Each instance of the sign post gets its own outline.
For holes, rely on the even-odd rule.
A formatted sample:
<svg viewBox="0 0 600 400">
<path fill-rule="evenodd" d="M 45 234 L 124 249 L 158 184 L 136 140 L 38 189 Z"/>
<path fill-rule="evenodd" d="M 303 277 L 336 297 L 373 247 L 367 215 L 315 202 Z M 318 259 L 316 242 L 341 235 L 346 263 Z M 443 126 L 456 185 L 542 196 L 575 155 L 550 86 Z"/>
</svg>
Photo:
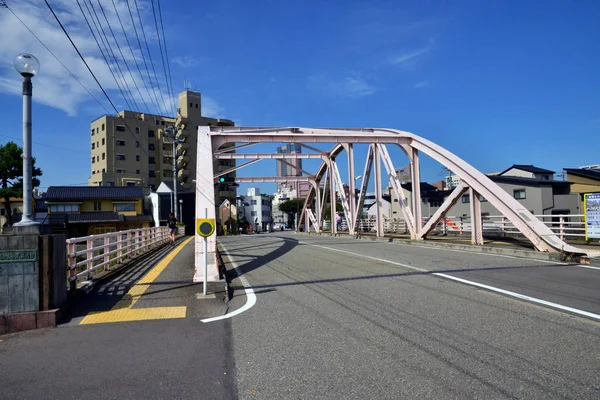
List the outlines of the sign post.
<svg viewBox="0 0 600 400">
<path fill-rule="evenodd" d="M 586 240 L 593 239 L 600 239 L 600 193 L 592 193 L 590 194 L 585 194 L 584 197 L 585 225 L 585 230 Z"/>
<path fill-rule="evenodd" d="M 207 295 L 208 271 L 208 237 L 214 233 L 215 227 L 215 219 L 207 217 L 208 213 L 208 209 L 206 207 L 204 210 L 204 218 L 197 218 L 196 223 L 197 233 L 203 237 L 204 250 L 203 265 L 203 274 L 204 278 L 203 289 L 203 295 Z"/>
</svg>

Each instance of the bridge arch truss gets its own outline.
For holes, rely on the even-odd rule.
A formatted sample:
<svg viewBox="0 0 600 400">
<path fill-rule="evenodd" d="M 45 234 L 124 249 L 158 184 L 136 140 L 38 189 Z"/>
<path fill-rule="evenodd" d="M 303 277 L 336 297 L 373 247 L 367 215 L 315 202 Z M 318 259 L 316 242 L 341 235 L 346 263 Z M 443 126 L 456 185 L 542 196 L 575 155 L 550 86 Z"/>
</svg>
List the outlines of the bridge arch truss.
<svg viewBox="0 0 600 400">
<path fill-rule="evenodd" d="M 303 223 L 305 229 L 322 232 L 325 212 L 324 207 L 329 194 L 332 216 L 335 212 L 336 190 L 339 195 L 350 236 L 356 233 L 370 177 L 374 176 L 377 208 L 382 206 L 382 163 L 398 199 L 403 216 L 412 239 L 418 240 L 425 239 L 445 215 L 460 199 L 463 194 L 469 192 L 472 227 L 471 238 L 473 244 L 483 245 L 483 236 L 480 200 L 481 195 L 493 206 L 541 252 L 562 252 L 575 255 L 586 255 L 584 251 L 562 241 L 552 230 L 539 220 L 520 203 L 485 175 L 449 151 L 430 141 L 411 133 L 399 130 L 370 128 L 364 129 L 284 127 L 199 127 L 196 187 L 196 216 L 215 216 L 214 193 L 215 181 L 218 177 L 264 159 L 277 159 L 285 163 L 298 158 L 316 158 L 322 161 L 316 173 L 298 177 L 270 177 L 236 178 L 236 182 L 252 182 L 309 181 L 311 186 L 302 211 L 297 228 Z M 399 147 L 408 157 L 412 182 L 420 182 L 420 154 L 425 154 L 438 162 L 458 176 L 461 182 L 426 223 L 422 222 L 420 185 L 413 185 L 410 203 L 405 196 L 388 150 L 389 145 Z M 353 196 L 346 196 L 336 158 L 343 152 L 347 152 L 348 166 L 348 193 L 355 193 L 355 181 L 354 148 L 356 144 L 368 144 L 368 152 L 363 172 L 358 199 Z M 297 143 L 314 153 L 284 154 L 233 153 L 234 150 L 266 142 L 279 143 Z M 215 175 L 213 169 L 213 159 L 243 159 L 248 161 Z M 378 208 L 376 224 L 377 236 L 383 236 L 383 219 Z M 330 143 L 334 146 L 327 152 L 311 146 L 316 143 Z M 209 242 L 208 253 L 214 253 L 217 239 L 213 236 Z M 197 260 L 204 250 L 196 239 L 196 256 Z M 331 223 L 331 231 L 336 234 L 336 224 Z M 234 147 L 222 147 L 228 143 L 235 143 Z"/>
</svg>

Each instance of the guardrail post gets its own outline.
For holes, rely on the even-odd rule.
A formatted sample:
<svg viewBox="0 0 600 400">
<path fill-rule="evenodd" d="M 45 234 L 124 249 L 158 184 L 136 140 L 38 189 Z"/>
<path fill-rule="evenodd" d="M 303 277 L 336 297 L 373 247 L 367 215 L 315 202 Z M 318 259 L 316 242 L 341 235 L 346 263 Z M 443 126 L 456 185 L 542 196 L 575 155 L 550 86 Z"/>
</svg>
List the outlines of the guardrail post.
<svg viewBox="0 0 600 400">
<path fill-rule="evenodd" d="M 75 247 L 75 243 L 70 241 L 67 245 L 67 252 L 69 272 L 69 282 L 71 293 L 75 292 L 77 284 L 77 273 L 75 265 L 76 264 Z"/>
<path fill-rule="evenodd" d="M 93 261 L 94 253 L 93 249 L 94 245 L 94 239 L 88 239 L 86 242 L 86 251 L 87 249 L 86 256 L 88 261 L 86 264 L 86 268 L 88 271 L 87 277 L 90 279 L 92 278 Z"/>
<path fill-rule="evenodd" d="M 132 250 L 132 237 L 130 229 L 126 234 L 127 240 L 126 244 L 127 248 L 127 253 L 126 251 L 127 258 L 131 258 L 129 257 Z"/>
<path fill-rule="evenodd" d="M 102 260 L 106 263 L 104 267 L 104 270 L 109 270 L 111 266 L 107 263 L 110 261 L 110 255 L 108 254 L 110 251 L 110 242 L 111 236 L 107 236 L 103 238 L 103 248 L 104 260 Z"/>
<path fill-rule="evenodd" d="M 559 225 L 560 239 L 563 240 L 564 240 L 564 216 L 561 215 L 559 218 Z"/>
<path fill-rule="evenodd" d="M 118 253 L 117 262 L 120 263 L 121 263 L 123 256 L 124 258 L 123 249 L 123 243 L 122 245 L 124 235 L 123 234 L 122 232 L 118 232 L 117 237 L 117 255 Z"/>
</svg>

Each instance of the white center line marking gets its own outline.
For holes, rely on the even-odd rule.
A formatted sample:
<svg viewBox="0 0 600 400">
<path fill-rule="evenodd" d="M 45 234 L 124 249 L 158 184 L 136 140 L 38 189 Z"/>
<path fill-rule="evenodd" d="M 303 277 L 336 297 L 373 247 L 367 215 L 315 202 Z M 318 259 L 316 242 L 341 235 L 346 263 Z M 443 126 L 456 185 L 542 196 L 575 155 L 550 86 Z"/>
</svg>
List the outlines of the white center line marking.
<svg viewBox="0 0 600 400">
<path fill-rule="evenodd" d="M 233 266 L 236 272 L 239 279 L 245 290 L 246 298 L 246 303 L 240 308 L 236 310 L 221 316 L 203 319 L 202 318 L 201 322 L 206 323 L 231 318 L 242 313 L 246 311 L 255 305 L 256 301 L 256 296 L 253 290 L 244 276 L 239 275 L 238 265 L 237 264 L 230 255 L 225 246 L 221 242 L 220 244 L 225 254 Z"/>
<path fill-rule="evenodd" d="M 437 273 L 424 269 L 397 262 L 347 251 L 324 246 L 307 243 L 302 243 L 304 244 L 325 249 L 332 251 L 344 253 L 359 257 L 370 259 L 423 272 L 432 272 L 431 275 L 433 275 L 473 286 L 482 288 L 505 295 L 556 309 L 583 316 L 600 321 L 600 315 L 589 312 L 536 298 L 509 291 L 495 287 L 482 284 L 442 273 Z M 590 267 L 596 269 L 596 267 Z"/>
</svg>

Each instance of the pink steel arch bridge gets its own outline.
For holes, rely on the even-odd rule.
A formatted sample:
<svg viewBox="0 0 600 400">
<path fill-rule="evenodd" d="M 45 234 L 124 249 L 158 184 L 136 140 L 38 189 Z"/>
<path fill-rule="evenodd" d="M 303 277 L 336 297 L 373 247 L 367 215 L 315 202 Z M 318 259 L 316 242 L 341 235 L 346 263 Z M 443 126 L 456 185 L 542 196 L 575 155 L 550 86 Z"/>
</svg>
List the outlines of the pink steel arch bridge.
<svg viewBox="0 0 600 400">
<path fill-rule="evenodd" d="M 480 194 L 506 218 L 541 252 L 561 252 L 571 255 L 587 257 L 586 251 L 565 243 L 555 233 L 488 177 L 449 151 L 428 140 L 406 131 L 375 128 L 362 129 L 283 127 L 219 127 L 203 126 L 198 128 L 198 137 L 196 189 L 196 217 L 215 218 L 214 190 L 216 178 L 264 159 L 275 159 L 295 167 L 290 161 L 300 158 L 322 160 L 321 164 L 315 174 L 302 170 L 307 176 L 291 177 L 268 177 L 236 178 L 235 182 L 257 182 L 308 181 L 311 187 L 299 220 L 298 227 L 303 222 L 305 229 L 322 232 L 325 212 L 324 207 L 328 198 L 334 215 L 337 189 L 350 236 L 356 233 L 371 174 L 373 167 L 377 210 L 376 231 L 378 236 L 383 236 L 383 219 L 379 209 L 382 204 L 382 162 L 389 176 L 412 240 L 423 240 L 466 192 L 470 194 L 470 209 L 472 225 L 471 240 L 474 245 L 483 245 L 483 235 L 480 200 Z M 420 182 L 419 154 L 424 153 L 450 170 L 461 179 L 460 185 L 454 189 L 441 206 L 424 225 L 422 221 L 420 185 L 412 185 L 412 207 L 405 196 L 387 148 L 388 144 L 399 146 L 409 159 L 412 182 Z M 347 152 L 349 193 L 355 193 L 355 181 L 354 144 L 368 144 L 368 151 L 358 198 L 348 198 L 342 188 L 343 184 L 336 159 L 343 151 Z M 313 153 L 264 154 L 236 153 L 232 151 L 265 142 L 284 143 L 297 143 Z M 216 256 L 216 232 L 208 240 L 208 249 L 204 249 L 203 241 L 198 234 L 195 242 L 196 266 L 200 266 L 204 256 L 204 251 L 208 251 L 208 281 L 218 280 Z M 213 159 L 236 159 L 248 161 L 215 175 L 213 168 Z M 310 145 L 315 143 L 332 143 L 331 151 L 323 151 Z M 193 281 L 204 281 L 202 268 L 197 267 Z M 220 148 L 227 143 L 236 143 L 234 147 Z M 336 233 L 336 224 L 331 223 L 332 232 Z"/>
</svg>

